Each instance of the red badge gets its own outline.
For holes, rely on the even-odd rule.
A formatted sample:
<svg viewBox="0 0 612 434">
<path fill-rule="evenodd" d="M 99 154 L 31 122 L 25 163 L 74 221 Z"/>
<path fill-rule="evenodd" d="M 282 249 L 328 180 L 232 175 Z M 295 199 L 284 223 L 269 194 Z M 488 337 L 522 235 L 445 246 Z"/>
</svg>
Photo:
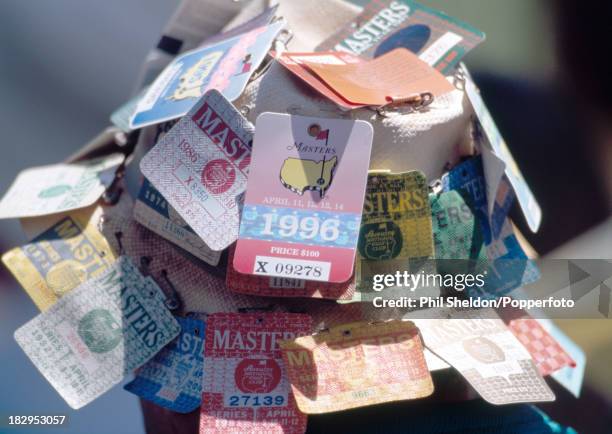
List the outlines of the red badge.
<svg viewBox="0 0 612 434">
<path fill-rule="evenodd" d="M 229 255 L 226 279 L 227 287 L 234 292 L 261 296 L 280 297 L 297 297 L 322 298 L 340 300 L 351 300 L 355 290 L 354 278 L 342 283 L 311 281 L 306 280 L 271 276 L 263 276 L 242 274 L 236 271 L 233 266 L 233 260 L 235 251 L 235 247 L 231 247 L 229 251 Z"/>
<path fill-rule="evenodd" d="M 200 433 L 271 433 L 300 434 L 306 430 L 306 416 L 298 411 L 288 380 L 279 345 L 280 340 L 295 338 L 310 333 L 312 328 L 311 319 L 308 315 L 284 313 L 217 313 L 209 316 L 207 322 L 204 355 L 203 389 L 200 422 Z"/>
</svg>

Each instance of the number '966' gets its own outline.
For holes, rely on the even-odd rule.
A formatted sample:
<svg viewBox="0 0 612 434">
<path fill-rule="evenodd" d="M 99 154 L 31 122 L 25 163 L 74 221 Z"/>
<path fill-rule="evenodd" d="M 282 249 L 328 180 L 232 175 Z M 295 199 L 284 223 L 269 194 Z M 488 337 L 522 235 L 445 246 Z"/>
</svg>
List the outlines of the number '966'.
<svg viewBox="0 0 612 434">
<path fill-rule="evenodd" d="M 313 239 L 318 237 L 325 241 L 335 241 L 339 236 L 339 231 L 340 221 L 337 219 L 326 219 L 321 222 L 318 218 L 312 216 L 308 216 L 300 218 L 295 215 L 285 215 L 278 217 L 278 214 L 267 213 L 263 215 L 265 224 L 261 235 L 268 235 L 273 236 L 278 235 L 283 238 L 299 238 L 305 240 Z"/>
<path fill-rule="evenodd" d="M 285 404 L 285 397 L 282 395 L 230 395 L 229 398 L 229 406 L 238 407 L 248 407 L 271 406 L 281 406 Z"/>
</svg>

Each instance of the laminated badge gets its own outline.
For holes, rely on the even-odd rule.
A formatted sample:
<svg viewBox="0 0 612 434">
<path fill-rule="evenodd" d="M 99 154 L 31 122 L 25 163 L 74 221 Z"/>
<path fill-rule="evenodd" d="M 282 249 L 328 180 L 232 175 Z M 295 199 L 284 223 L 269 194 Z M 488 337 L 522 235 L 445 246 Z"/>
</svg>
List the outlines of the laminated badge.
<svg viewBox="0 0 612 434">
<path fill-rule="evenodd" d="M 133 192 L 135 199 L 133 210 L 133 216 L 136 221 L 194 256 L 210 265 L 214 266 L 218 264 L 221 256 L 221 252 L 216 252 L 210 249 L 180 215 L 148 180 L 142 176 L 139 166 L 142 157 L 152 149 L 171 129 L 178 122 L 174 120 L 147 127 L 140 132 L 138 144 L 126 173 L 128 186 L 135 185 L 138 189 Z"/>
<path fill-rule="evenodd" d="M 329 64 L 305 60 L 301 61 L 316 74 L 318 78 L 349 103 L 380 107 L 388 104 L 403 103 L 422 94 L 428 94 L 430 98 L 439 96 L 454 90 L 453 85 L 438 71 L 432 68 L 409 51 L 403 48 L 397 48 L 374 59 L 359 62 L 342 64 Z"/>
<path fill-rule="evenodd" d="M 144 364 L 180 333 L 180 326 L 164 304 L 165 295 L 152 279 L 145 278 L 127 257 L 120 257 L 105 273 L 82 284 L 64 296 L 48 309 L 15 331 L 15 339 L 33 363 L 72 408 L 79 409 L 107 391 L 135 369 Z"/>
<path fill-rule="evenodd" d="M 533 318 L 525 311 L 519 310 L 516 312 L 512 312 L 509 317 L 506 312 L 502 312 L 502 316 L 511 331 L 529 352 L 536 364 L 541 375 L 546 376 L 566 367 L 576 367 L 576 363 L 560 344 L 555 340 L 537 320 Z"/>
<path fill-rule="evenodd" d="M 181 413 L 188 413 L 198 408 L 201 402 L 203 363 L 203 347 L 205 328 L 205 322 L 197 318 L 187 317 L 175 317 L 181 327 L 181 331 L 178 337 L 163 349 L 152 359 L 139 369 L 134 380 L 124 386 L 124 389 L 154 403 L 159 406 Z"/>
<path fill-rule="evenodd" d="M 283 313 L 261 313 L 214 313 L 208 317 L 205 341 L 203 388 L 200 424 L 200 433 L 226 433 L 233 432 L 301 434 L 306 430 L 306 416 L 298 411 L 287 377 L 279 346 L 280 341 L 311 333 L 311 319 L 308 315 Z"/>
<path fill-rule="evenodd" d="M 135 203 L 133 212 L 135 220 L 144 226 L 210 265 L 215 266 L 219 263 L 221 252 L 213 251 L 195 232 L 181 216 L 167 201 L 147 179 L 143 179 L 142 185 Z"/>
<path fill-rule="evenodd" d="M 419 4 L 411 0 L 378 0 L 367 3 L 362 13 L 353 21 L 319 45 L 315 51 L 333 50 L 352 53 L 370 57 L 377 57 L 397 47 L 403 47 L 419 55 L 422 60 L 446 74 L 451 73 L 464 55 L 484 40 L 485 36 L 483 32 L 442 12 Z"/>
<path fill-rule="evenodd" d="M 429 270 L 434 265 L 430 260 L 434 255 L 431 212 L 426 179 L 422 172 L 416 171 L 401 173 L 393 173 L 386 171 L 371 171 L 369 172 L 358 245 L 359 255 L 356 268 L 356 291 L 352 301 L 364 301 L 372 291 L 373 276 L 377 274 L 394 274 L 399 270 L 408 270 L 412 273 Z M 404 295 L 404 289 L 397 287 L 385 288 L 385 296 L 393 294 Z M 429 288 L 430 291 L 437 291 L 437 288 Z"/>
<path fill-rule="evenodd" d="M 280 20 L 275 22 L 185 53 L 179 56 L 170 63 L 151 85 L 140 101 L 130 121 L 130 128 L 135 129 L 184 116 L 209 89 L 217 89 L 230 101 L 237 99 L 242 93 L 249 79 L 265 58 L 271 45 L 286 24 Z"/>
<path fill-rule="evenodd" d="M 362 259 L 378 261 L 383 260 L 403 259 L 429 257 L 433 256 L 433 246 L 431 213 L 428 195 L 428 187 L 424 173 L 417 171 L 401 173 L 378 172 L 374 171 L 369 173 L 358 245 L 359 252 Z"/>
<path fill-rule="evenodd" d="M 430 199 L 435 255 L 437 269 L 440 274 L 478 273 L 486 267 L 487 254 L 479 221 L 475 217 L 470 206 L 458 191 L 449 191 L 436 194 L 431 194 Z"/>
<path fill-rule="evenodd" d="M 294 340 L 285 340 L 280 343 L 286 368 L 299 409 L 306 414 L 325 413 L 382 403 L 426 397 L 433 393 L 434 387 L 426 362 L 418 330 L 412 322 L 394 320 L 380 323 L 362 322 L 342 325 L 310 336 L 300 337 Z"/>
<path fill-rule="evenodd" d="M 238 273 L 233 267 L 233 260 L 235 249 L 230 247 L 226 280 L 227 287 L 232 291 L 239 293 L 273 297 L 296 297 L 325 298 L 339 300 L 351 300 L 355 289 L 354 277 L 343 283 L 322 282 L 272 276 L 268 277 L 264 276 L 250 275 Z"/>
<path fill-rule="evenodd" d="M 251 147 L 254 127 L 217 90 L 210 90 L 187 115 L 180 120 L 141 161 L 140 166 L 143 173 L 212 251 L 221 251 L 234 242 L 238 235 L 240 215 L 237 196 L 245 190 L 251 156 Z"/>
<path fill-rule="evenodd" d="M 492 308 L 468 311 L 458 311 L 448 310 L 446 317 L 433 319 L 413 319 L 421 332 L 426 347 L 458 371 L 487 402 L 497 405 L 527 402 L 553 401 L 555 397 L 538 370 L 529 353 L 506 326 Z"/>
<path fill-rule="evenodd" d="M 115 172 L 123 162 L 125 157 L 121 154 L 113 154 L 92 160 L 69 164 L 59 164 L 26 169 L 19 174 L 5 195 L 0 201 L 0 218 L 14 218 L 33 217 L 64 212 L 86 207 L 95 203 L 115 179 Z"/>
<path fill-rule="evenodd" d="M 505 200 L 505 195 L 513 194 L 510 188 L 502 188 L 497 196 L 493 214 L 489 214 L 487 194 L 482 158 L 478 156 L 467 160 L 452 169 L 442 177 L 442 183 L 443 191 L 458 190 L 463 196 L 467 197 L 480 224 L 488 254 L 489 267 L 482 291 L 475 292 L 467 291 L 470 296 L 488 297 L 504 295 L 519 287 L 524 286 L 539 279 L 540 274 L 534 262 L 528 259 L 520 245 L 507 216 L 511 202 Z M 499 233 L 493 233 L 492 227 L 500 228 Z"/>
<path fill-rule="evenodd" d="M 2 260 L 41 311 L 48 309 L 61 297 L 85 281 L 97 277 L 106 272 L 116 259 L 115 254 L 103 234 L 99 231 L 97 223 L 103 211 L 101 207 L 95 206 L 83 210 L 68 213 L 36 236 L 28 244 L 13 249 L 3 255 Z"/>
<path fill-rule="evenodd" d="M 345 110 L 350 110 L 363 107 L 363 104 L 357 104 L 351 103 L 340 96 L 319 79 L 317 75 L 309 68 L 306 62 L 323 64 L 342 65 L 363 62 L 363 59 L 358 56 L 348 53 L 330 51 L 331 52 L 284 52 L 274 58 L 283 66 L 310 86 L 319 93 Z"/>
<path fill-rule="evenodd" d="M 237 244 L 233 262 L 234 269 L 240 273 L 340 283 L 348 281 L 352 277 L 372 140 L 372 127 L 368 122 L 307 117 L 273 113 L 263 113 L 257 118 L 252 160 Z"/>
</svg>

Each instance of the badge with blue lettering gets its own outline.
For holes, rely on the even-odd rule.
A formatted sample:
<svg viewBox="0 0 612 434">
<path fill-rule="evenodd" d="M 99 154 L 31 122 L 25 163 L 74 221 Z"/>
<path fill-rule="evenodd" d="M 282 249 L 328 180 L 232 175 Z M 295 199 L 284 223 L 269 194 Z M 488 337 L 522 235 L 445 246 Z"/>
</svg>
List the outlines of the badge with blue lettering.
<svg viewBox="0 0 612 434">
<path fill-rule="evenodd" d="M 501 189 L 497 196 L 494 211 L 490 218 L 483 166 L 481 157 L 474 157 L 456 166 L 442 178 L 443 191 L 457 190 L 471 200 L 474 214 L 480 223 L 487 251 L 489 262 L 485 284 L 482 288 L 473 287 L 467 292 L 471 296 L 487 297 L 504 295 L 519 287 L 538 280 L 540 275 L 535 263 L 527 257 L 520 245 L 507 216 L 512 200 L 507 200 L 503 193 L 512 194 L 511 189 Z M 497 234 L 493 232 L 492 227 L 500 228 Z"/>
<path fill-rule="evenodd" d="M 210 249 L 214 251 L 222 251 L 237 239 L 240 219 L 238 197 L 245 190 L 251 157 L 251 147 L 254 128 L 220 92 L 211 89 L 187 115 L 180 120 L 155 146 L 141 161 L 140 166 L 143 174 Z"/>
<path fill-rule="evenodd" d="M 371 125 L 366 121 L 317 118 L 274 113 L 263 113 L 257 118 L 252 161 L 240 226 L 240 232 L 233 263 L 238 273 L 333 282 L 345 282 L 352 277 L 363 207 L 373 132 Z"/>
<path fill-rule="evenodd" d="M 279 344 L 281 340 L 293 339 L 312 333 L 312 320 L 308 315 L 287 313 L 216 313 L 208 316 L 206 329 L 200 424 L 200 434 L 207 433 L 302 434 L 306 428 L 306 415 L 298 410 L 288 379 Z"/>
<path fill-rule="evenodd" d="M 405 48 L 418 55 L 424 61 L 445 74 L 449 74 L 464 56 L 468 52 L 482 42 L 485 38 L 485 34 L 472 26 L 442 12 L 422 5 L 411 0 L 375 0 L 366 4 L 362 13 L 355 20 L 319 45 L 317 51 L 335 50 L 348 52 L 368 57 L 378 57 L 396 48 Z"/>
<path fill-rule="evenodd" d="M 219 262 L 221 252 L 217 252 L 210 249 L 177 212 L 145 177 L 142 184 L 141 189 L 135 201 L 133 211 L 134 219 L 141 224 L 164 238 L 172 242 L 198 258 L 215 267 Z"/>
<path fill-rule="evenodd" d="M 181 327 L 181 332 L 177 338 L 164 348 L 152 359 L 139 369 L 135 379 L 124 386 L 124 389 L 160 406 L 179 413 L 189 413 L 200 406 L 201 398 L 203 363 L 203 347 L 205 327 L 205 323 L 199 319 L 175 317 Z"/>
<path fill-rule="evenodd" d="M 60 299 L 52 306 L 18 329 L 15 333 L 16 341 L 37 368 L 72 408 L 78 409 L 92 401 L 123 380 L 125 376 L 148 361 L 179 334 L 180 326 L 164 304 L 164 294 L 151 278 L 145 278 L 127 257 L 122 256 L 104 273 L 83 283 Z"/>
<path fill-rule="evenodd" d="M 105 272 L 115 260 L 115 255 L 105 237 L 98 229 L 89 209 L 69 214 L 38 235 L 27 244 L 8 251 L 2 257 L 3 262 L 19 282 L 41 311 L 48 309 L 60 298 L 80 284 Z"/>
<path fill-rule="evenodd" d="M 237 99 L 244 89 L 253 72 L 257 69 L 265 57 L 273 42 L 285 25 L 284 21 L 277 21 L 271 24 L 251 30 L 245 33 L 188 52 L 181 55 L 168 65 L 140 100 L 130 122 L 130 127 L 134 129 L 183 116 L 188 113 L 203 95 L 210 89 L 217 89 L 230 101 Z"/>
</svg>

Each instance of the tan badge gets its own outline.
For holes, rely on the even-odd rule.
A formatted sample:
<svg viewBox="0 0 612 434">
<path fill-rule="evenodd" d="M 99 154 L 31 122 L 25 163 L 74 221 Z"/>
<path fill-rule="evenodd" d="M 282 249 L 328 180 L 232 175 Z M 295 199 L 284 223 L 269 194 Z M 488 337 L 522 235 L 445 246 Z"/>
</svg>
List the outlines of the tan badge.
<svg viewBox="0 0 612 434">
<path fill-rule="evenodd" d="M 433 384 L 425 359 L 418 330 L 412 322 L 395 320 L 379 323 L 358 322 L 337 326 L 314 335 L 280 342 L 283 358 L 299 409 L 306 414 L 325 413 L 382 403 L 425 397 L 433 393 Z"/>
<path fill-rule="evenodd" d="M 99 212 L 93 206 L 84 210 L 67 214 L 40 233 L 26 245 L 12 249 L 2 256 L 2 260 L 41 311 L 46 310 L 65 294 L 82 283 L 103 273 L 116 260 L 115 255 L 104 236 L 98 230 L 97 223 Z"/>
</svg>

